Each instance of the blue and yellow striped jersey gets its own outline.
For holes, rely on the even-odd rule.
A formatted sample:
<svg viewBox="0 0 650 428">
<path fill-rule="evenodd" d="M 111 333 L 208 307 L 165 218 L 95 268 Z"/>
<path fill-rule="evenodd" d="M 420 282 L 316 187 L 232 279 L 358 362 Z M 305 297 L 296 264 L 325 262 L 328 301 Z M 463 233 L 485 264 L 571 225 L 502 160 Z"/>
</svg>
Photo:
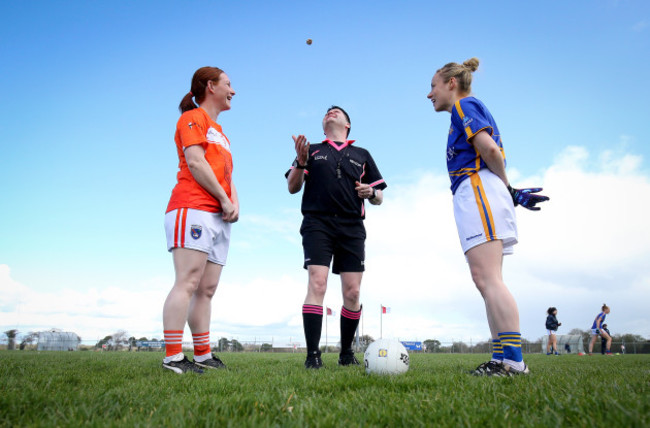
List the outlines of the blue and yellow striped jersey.
<svg viewBox="0 0 650 428">
<path fill-rule="evenodd" d="M 592 329 L 596 329 L 602 327 L 603 322 L 604 323 L 606 316 L 607 315 L 603 312 L 600 312 L 595 319 L 592 325 Z"/>
<path fill-rule="evenodd" d="M 473 137 L 482 130 L 488 132 L 500 148 L 505 161 L 505 155 L 499 131 L 495 121 L 485 105 L 479 100 L 473 97 L 466 97 L 457 101 L 452 109 L 451 118 L 447 147 L 447 163 L 451 184 L 452 193 L 454 193 L 462 181 L 481 169 L 487 167 L 478 152 L 469 141 Z"/>
</svg>

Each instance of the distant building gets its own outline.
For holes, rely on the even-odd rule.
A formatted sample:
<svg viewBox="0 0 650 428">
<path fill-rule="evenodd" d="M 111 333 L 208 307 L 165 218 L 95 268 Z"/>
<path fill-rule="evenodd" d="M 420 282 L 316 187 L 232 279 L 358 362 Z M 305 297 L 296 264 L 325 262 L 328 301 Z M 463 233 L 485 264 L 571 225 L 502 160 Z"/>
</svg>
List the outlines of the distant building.
<svg viewBox="0 0 650 428">
<path fill-rule="evenodd" d="M 56 329 L 52 329 L 47 331 L 38 332 L 37 347 L 37 351 L 76 351 L 82 339 L 75 333 L 71 332 L 66 332 Z"/>
</svg>

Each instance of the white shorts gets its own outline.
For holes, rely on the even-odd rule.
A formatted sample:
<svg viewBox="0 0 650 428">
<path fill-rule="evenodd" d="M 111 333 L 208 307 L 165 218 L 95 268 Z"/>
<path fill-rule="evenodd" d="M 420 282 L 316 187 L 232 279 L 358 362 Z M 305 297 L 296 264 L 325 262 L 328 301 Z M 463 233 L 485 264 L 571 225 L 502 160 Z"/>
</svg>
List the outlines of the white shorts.
<svg viewBox="0 0 650 428">
<path fill-rule="evenodd" d="M 556 335 L 556 331 L 554 330 L 547 330 L 547 334 L 550 336 L 551 335 Z"/>
<path fill-rule="evenodd" d="M 175 248 L 186 248 L 208 253 L 208 261 L 225 266 L 229 248 L 231 224 L 222 220 L 221 213 L 215 213 L 187 208 L 182 208 L 165 213 L 165 226 L 167 241 L 167 247 L 170 252 Z"/>
<path fill-rule="evenodd" d="M 517 229 L 515 211 L 511 195 L 501 179 L 489 170 L 484 168 L 463 181 L 457 189 L 453 197 L 454 211 L 460 242 L 464 253 L 474 247 L 489 241 L 502 240 L 504 255 L 513 253 L 513 247 L 517 242 Z"/>
</svg>

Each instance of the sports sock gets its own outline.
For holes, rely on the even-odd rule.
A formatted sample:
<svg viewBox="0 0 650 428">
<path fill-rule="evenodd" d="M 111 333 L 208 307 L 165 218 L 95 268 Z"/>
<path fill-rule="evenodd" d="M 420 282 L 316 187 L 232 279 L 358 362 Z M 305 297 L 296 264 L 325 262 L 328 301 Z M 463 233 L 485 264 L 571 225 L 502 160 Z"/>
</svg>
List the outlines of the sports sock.
<svg viewBox="0 0 650 428">
<path fill-rule="evenodd" d="M 208 332 L 202 333 L 192 334 L 193 338 L 194 352 L 194 357 L 202 357 L 210 354 L 209 330 Z"/>
<path fill-rule="evenodd" d="M 182 346 L 183 330 L 164 330 L 164 334 L 165 348 L 166 353 L 165 362 L 176 361 L 176 357 L 180 354 L 182 355 Z"/>
<path fill-rule="evenodd" d="M 493 349 L 492 356 L 492 361 L 502 362 L 504 358 L 503 347 L 500 340 L 498 339 L 493 339 L 492 342 Z"/>
<path fill-rule="evenodd" d="M 520 332 L 504 332 L 500 333 L 497 333 L 503 347 L 504 360 L 504 364 L 507 364 L 521 371 L 524 367 L 523 358 L 521 350 L 521 336 Z"/>
<path fill-rule="evenodd" d="M 308 355 L 319 353 L 319 346 L 322 328 L 323 307 L 318 305 L 312 305 L 304 304 L 302 308 L 303 323 Z"/>
<path fill-rule="evenodd" d="M 358 326 L 362 311 L 362 307 L 357 311 L 351 311 L 342 306 L 341 313 L 340 335 L 341 339 L 341 353 L 350 352 L 354 336 Z"/>
</svg>

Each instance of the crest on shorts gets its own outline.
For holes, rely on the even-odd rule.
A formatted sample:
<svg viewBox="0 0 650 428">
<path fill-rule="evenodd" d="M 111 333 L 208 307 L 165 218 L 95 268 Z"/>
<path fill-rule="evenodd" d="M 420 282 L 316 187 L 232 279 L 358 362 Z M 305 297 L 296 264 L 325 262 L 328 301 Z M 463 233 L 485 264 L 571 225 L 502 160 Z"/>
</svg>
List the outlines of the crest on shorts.
<svg viewBox="0 0 650 428">
<path fill-rule="evenodd" d="M 198 225 L 191 225 L 191 230 L 190 228 L 192 238 L 195 239 L 199 239 L 201 235 L 202 231 L 202 226 Z"/>
</svg>

